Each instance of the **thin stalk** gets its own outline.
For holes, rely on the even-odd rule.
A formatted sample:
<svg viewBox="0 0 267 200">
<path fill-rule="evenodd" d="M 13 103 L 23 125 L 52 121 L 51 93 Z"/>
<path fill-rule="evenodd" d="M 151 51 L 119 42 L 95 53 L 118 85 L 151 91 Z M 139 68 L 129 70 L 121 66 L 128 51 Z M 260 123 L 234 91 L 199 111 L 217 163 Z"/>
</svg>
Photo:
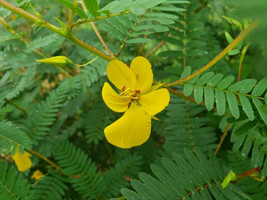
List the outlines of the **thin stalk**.
<svg viewBox="0 0 267 200">
<path fill-rule="evenodd" d="M 188 80 L 190 80 L 196 76 L 202 73 L 210 68 L 214 65 L 220 60 L 230 51 L 241 41 L 253 30 L 255 29 L 259 22 L 255 21 L 254 22 L 250 24 L 247 28 L 238 35 L 231 43 L 212 60 L 206 65 L 197 71 L 190 75 L 186 77 L 181 79 L 164 85 L 166 87 L 177 85 Z"/>
<path fill-rule="evenodd" d="M 97 36 L 104 47 L 111 56 L 113 56 L 113 54 L 110 50 L 100 34 L 97 28 L 94 23 L 95 22 L 90 22 L 91 25 Z"/>
<path fill-rule="evenodd" d="M 214 152 L 215 156 L 217 154 L 226 136 L 230 127 L 230 125 L 228 122 L 227 125 L 222 136 L 218 145 L 217 146 L 216 150 Z"/>
<path fill-rule="evenodd" d="M 93 53 L 98 56 L 108 61 L 111 61 L 119 58 L 115 58 L 108 55 L 98 50 L 94 47 L 87 44 L 76 37 L 71 33 L 68 34 L 66 31 L 59 28 L 42 19 L 41 19 L 34 15 L 4 0 L 0 0 L 0 5 L 13 12 L 33 22 L 37 25 L 39 25 L 48 29 L 62 36 L 88 51 Z"/>
<path fill-rule="evenodd" d="M 63 171 L 63 169 L 50 160 L 43 156 L 37 152 L 36 152 L 33 150 L 28 150 L 29 152 L 37 156 L 43 160 L 48 163 L 52 166 L 61 171 Z"/>
<path fill-rule="evenodd" d="M 76 23 L 73 23 L 72 27 L 75 27 L 81 24 L 92 22 L 100 20 L 108 19 L 109 18 L 118 16 L 126 14 L 131 13 L 131 11 L 122 11 L 124 12 L 109 14 L 105 16 L 101 16 L 93 18 L 85 19 L 81 20 L 83 19 L 79 19 Z"/>
<path fill-rule="evenodd" d="M 94 23 L 95 22 L 90 22 L 91 25 L 97 36 L 104 47 L 108 52 L 112 57 L 113 55 L 113 54 L 108 47 L 103 39 Z M 81 3 L 84 11 L 87 12 L 87 9 L 85 5 L 83 0 L 81 0 Z"/>
<path fill-rule="evenodd" d="M 239 69 L 238 78 L 238 82 L 241 80 L 242 68 L 245 55 L 249 45 L 245 46 L 244 48 L 240 53 Z"/>
<path fill-rule="evenodd" d="M 74 0 L 73 7 L 70 15 L 69 20 L 67 24 L 66 29 L 67 31 L 71 31 L 72 23 L 74 16 L 75 12 L 78 2 L 78 0 Z"/>
<path fill-rule="evenodd" d="M 3 99 L 8 103 L 12 105 L 22 112 L 23 114 L 27 116 L 28 114 L 25 110 L 25 109 L 16 104 L 10 100 L 6 98 Z"/>
<path fill-rule="evenodd" d="M 147 57 L 148 57 L 155 53 L 164 43 L 165 45 L 165 41 L 161 41 L 158 45 L 155 46 L 157 47 L 155 47 L 149 52 L 144 56 Z"/>
</svg>

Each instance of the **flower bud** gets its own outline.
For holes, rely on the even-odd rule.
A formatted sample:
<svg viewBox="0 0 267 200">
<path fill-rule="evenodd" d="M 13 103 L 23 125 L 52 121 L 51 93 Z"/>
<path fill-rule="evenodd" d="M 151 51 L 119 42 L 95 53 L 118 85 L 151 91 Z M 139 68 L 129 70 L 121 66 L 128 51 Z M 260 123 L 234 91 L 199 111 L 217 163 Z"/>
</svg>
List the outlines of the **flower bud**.
<svg viewBox="0 0 267 200">
<path fill-rule="evenodd" d="M 64 67 L 68 65 L 69 64 L 74 63 L 66 57 L 64 56 L 54 56 L 56 57 L 46 58 L 48 59 L 35 60 L 42 63 L 56 65 L 62 67 Z"/>
</svg>

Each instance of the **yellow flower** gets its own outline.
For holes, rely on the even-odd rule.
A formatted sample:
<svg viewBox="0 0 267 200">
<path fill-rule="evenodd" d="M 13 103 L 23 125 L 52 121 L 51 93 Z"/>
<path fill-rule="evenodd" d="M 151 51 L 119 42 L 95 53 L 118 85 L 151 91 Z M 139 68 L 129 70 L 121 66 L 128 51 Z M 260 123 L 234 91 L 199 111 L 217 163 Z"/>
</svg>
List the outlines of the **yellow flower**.
<svg viewBox="0 0 267 200">
<path fill-rule="evenodd" d="M 37 171 L 34 171 L 33 175 L 30 177 L 37 180 L 40 180 L 41 179 L 43 175 L 42 172 L 39 171 L 39 170 L 35 170 Z"/>
<path fill-rule="evenodd" d="M 19 148 L 18 147 L 14 156 L 11 155 L 12 159 L 14 160 L 17 167 L 20 172 L 23 172 L 30 168 L 32 164 L 30 157 L 31 157 L 31 154 L 25 151 L 24 150 L 24 154 L 22 154 L 19 152 Z"/>
<path fill-rule="evenodd" d="M 107 82 L 103 85 L 102 94 L 103 100 L 110 109 L 116 112 L 125 112 L 123 116 L 112 124 L 106 127 L 104 131 L 106 137 L 109 142 L 114 145 L 121 148 L 129 148 L 140 145 L 147 141 L 150 135 L 151 129 L 151 118 L 155 115 L 160 112 L 169 104 L 170 96 L 167 89 L 162 89 L 156 90 L 159 86 L 152 86 L 153 79 L 153 75 L 150 62 L 146 58 L 139 56 L 134 59 L 129 67 L 122 62 L 117 60 L 111 61 L 107 67 L 106 71 L 108 78 L 117 88 L 120 91 L 118 95 Z"/>
</svg>

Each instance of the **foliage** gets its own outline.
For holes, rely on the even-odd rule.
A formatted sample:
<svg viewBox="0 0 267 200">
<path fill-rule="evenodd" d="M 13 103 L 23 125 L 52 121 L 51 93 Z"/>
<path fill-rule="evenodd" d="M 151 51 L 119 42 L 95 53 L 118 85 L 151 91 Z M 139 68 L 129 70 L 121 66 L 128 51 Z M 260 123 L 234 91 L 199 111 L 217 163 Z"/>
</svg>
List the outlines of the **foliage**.
<svg viewBox="0 0 267 200">
<path fill-rule="evenodd" d="M 41 1 L 23 0 L 0 0 L 0 160 L 0 199 L 189 199 L 266 199 L 267 183 L 263 178 L 267 176 L 267 47 L 266 32 L 267 4 L 265 0 L 250 1 L 208 0 L 78 0 L 47 0 L 44 5 Z M 171 94 L 170 104 L 152 122 L 151 136 L 145 144 L 129 149 L 120 149 L 109 144 L 104 135 L 104 128 L 121 117 L 121 113 L 116 113 L 109 110 L 103 101 L 101 93 L 104 82 L 108 81 L 106 74 L 106 67 L 111 60 L 118 59 L 129 65 L 135 56 L 146 56 L 153 66 L 154 83 L 168 89 Z M 17 150 L 22 154 L 27 151 L 31 153 L 32 167 L 24 173 L 18 171 L 12 158 Z M 35 61 L 62 55 L 72 61 L 63 65 L 41 63 Z M 231 169 L 238 176 L 237 181 L 231 181 L 226 188 L 222 188 L 221 184 Z M 40 180 L 31 179 L 33 172 L 38 169 L 44 174 Z"/>
</svg>

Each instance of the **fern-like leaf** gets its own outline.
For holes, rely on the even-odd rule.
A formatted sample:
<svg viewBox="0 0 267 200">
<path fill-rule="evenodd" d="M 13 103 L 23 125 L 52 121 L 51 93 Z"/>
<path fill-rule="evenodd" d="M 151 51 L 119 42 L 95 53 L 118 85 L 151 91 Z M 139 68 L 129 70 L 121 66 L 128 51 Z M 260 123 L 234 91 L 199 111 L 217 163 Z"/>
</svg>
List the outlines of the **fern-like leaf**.
<svg viewBox="0 0 267 200">
<path fill-rule="evenodd" d="M 120 192 L 120 188 L 129 187 L 129 182 L 125 179 L 130 179 L 135 178 L 135 177 L 140 168 L 141 163 L 142 165 L 141 158 L 142 157 L 135 155 L 127 157 L 126 158 L 118 163 L 117 163 L 115 167 L 108 170 L 108 171 L 104 176 L 104 178 L 106 182 L 107 187 L 105 191 L 104 192 L 104 197 L 109 198 L 107 197 L 118 196 Z"/>
<path fill-rule="evenodd" d="M 237 120 L 240 116 L 239 101 L 245 113 L 250 120 L 254 120 L 254 112 L 252 106 L 251 99 L 257 110 L 263 120 L 267 125 L 266 105 L 261 101 L 265 100 L 264 93 L 267 88 L 267 77 L 263 79 L 256 85 L 257 80 L 253 79 L 245 79 L 236 83 L 232 84 L 235 78 L 232 76 L 225 77 L 224 79 L 222 74 L 214 74 L 214 72 L 208 72 L 200 76 L 197 76 L 189 81 L 185 82 L 183 91 L 186 96 L 189 96 L 193 93 L 195 101 L 199 104 L 204 100 L 207 110 L 210 111 L 213 107 L 216 101 L 216 105 L 217 111 L 220 116 L 225 114 L 226 108 L 226 102 L 228 103 L 231 113 Z M 184 72 L 184 74 L 189 75 L 192 69 L 188 68 Z"/>
<path fill-rule="evenodd" d="M 58 175 L 53 172 L 51 172 L 49 173 L 53 176 L 44 176 L 39 180 L 37 184 L 33 186 L 34 198 L 34 199 L 39 200 L 45 200 L 58 199 L 62 199 L 62 195 L 63 197 L 65 194 L 64 190 L 67 190 L 68 188 L 65 184 L 63 179 Z"/>
<path fill-rule="evenodd" d="M 2 121 L 1 123 L 0 121 L 0 152 L 1 152 L 5 149 L 6 152 L 10 152 L 10 151 L 12 147 L 12 155 L 14 155 L 17 149 L 18 147 L 19 149 L 19 150 L 22 154 L 24 152 L 24 148 L 29 149 L 31 149 L 32 142 L 31 141 L 27 134 L 23 131 L 17 126 L 11 122 L 6 121 Z"/>
<path fill-rule="evenodd" d="M 54 155 L 57 160 L 59 164 L 63 169 L 64 173 L 70 176 L 69 182 L 72 183 L 75 190 L 79 192 L 83 198 L 90 199 L 95 199 L 104 191 L 106 186 L 103 178 L 97 170 L 96 166 L 88 156 L 82 151 L 67 141 L 66 143 L 58 146 L 54 149 Z"/>
<path fill-rule="evenodd" d="M 108 10 L 112 13 L 113 12 L 121 12 L 125 10 L 131 10 L 133 14 L 124 15 L 112 18 L 105 20 L 105 23 L 102 23 L 99 25 L 102 30 L 108 32 L 113 37 L 121 42 L 122 42 L 122 46 L 126 43 L 146 43 L 150 41 L 149 37 L 144 38 L 143 35 L 147 36 L 153 33 L 164 32 L 169 31 L 168 24 L 173 24 L 178 17 L 168 12 L 180 12 L 184 9 L 172 5 L 175 4 L 184 3 L 185 1 L 181 2 L 177 2 L 162 0 L 152 1 L 136 0 L 138 1 L 128 2 L 126 5 L 124 1 L 116 1 L 109 4 L 100 10 Z"/>
<path fill-rule="evenodd" d="M 204 155 L 198 149 L 195 156 L 191 151 L 185 150 L 186 159 L 185 159 L 180 155 L 176 153 L 173 154 L 173 160 L 165 158 L 162 158 L 162 167 L 154 164 L 151 165 L 151 169 L 156 177 L 150 175 L 145 173 L 140 173 L 139 176 L 140 180 L 132 180 L 131 184 L 135 191 L 132 191 L 128 189 L 122 189 L 122 194 L 128 199 L 160 199 L 164 200 L 175 199 L 187 199 L 208 200 L 214 199 L 218 200 L 231 199 L 252 199 L 238 188 L 231 184 L 227 187 L 223 189 L 221 186 L 224 174 L 216 158 L 211 153 L 210 155 L 211 161 L 209 162 Z"/>
<path fill-rule="evenodd" d="M 251 167 L 257 167 L 255 166 L 262 167 L 263 169 L 263 175 L 267 175 L 267 160 L 266 162 L 267 154 L 266 148 L 267 146 L 267 138 L 264 132 L 267 130 L 263 129 L 265 128 L 261 129 L 258 127 L 256 127 L 256 123 L 253 127 L 248 127 L 247 122 L 248 124 L 248 120 L 243 120 L 242 122 L 236 123 L 236 124 L 231 135 L 231 140 L 234 144 L 233 147 L 233 151 L 241 151 L 243 157 L 246 158 L 250 155 L 251 155 Z M 245 131 L 240 132 L 240 128 Z"/>
<path fill-rule="evenodd" d="M 189 149 L 193 151 L 197 148 L 203 152 L 207 153 L 211 150 L 216 149 L 216 143 L 217 138 L 213 128 L 207 126 L 209 119 L 205 117 L 199 117 L 199 113 L 203 111 L 203 108 L 196 105 L 192 103 L 176 97 L 172 97 L 171 103 L 169 105 L 166 109 L 167 113 L 166 112 L 167 118 L 164 120 L 166 125 L 165 131 L 167 132 L 165 137 L 166 141 L 163 146 L 165 152 L 172 156 L 172 152 L 183 154 L 185 148 Z"/>
<path fill-rule="evenodd" d="M 19 200 L 17 199 L 24 200 L 29 200 L 33 199 L 33 195 L 35 194 L 30 191 L 30 185 L 24 177 L 22 173 L 17 174 L 19 173 L 13 167 L 9 167 L 6 162 L 2 161 L 0 161 L 0 199 L 5 200 Z"/>
<path fill-rule="evenodd" d="M 42 140 L 45 135 L 47 135 L 48 131 L 50 130 L 49 126 L 51 126 L 55 120 L 59 109 L 66 98 L 68 93 L 70 89 L 69 85 L 71 80 L 66 79 L 57 89 L 56 89 L 52 91 L 47 99 L 39 104 L 36 108 L 34 113 L 30 116 L 28 118 L 25 122 L 24 125 L 25 125 L 25 129 L 29 136 L 33 139 L 33 143 L 38 144 L 38 140 Z"/>
</svg>

